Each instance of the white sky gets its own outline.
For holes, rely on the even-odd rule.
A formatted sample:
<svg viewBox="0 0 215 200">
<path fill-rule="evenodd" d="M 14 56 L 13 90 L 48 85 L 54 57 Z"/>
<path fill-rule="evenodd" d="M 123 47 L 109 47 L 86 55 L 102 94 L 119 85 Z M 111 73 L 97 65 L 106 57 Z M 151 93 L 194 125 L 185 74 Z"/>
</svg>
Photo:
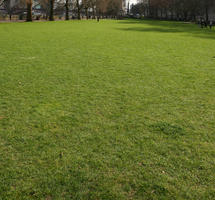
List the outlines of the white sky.
<svg viewBox="0 0 215 200">
<path fill-rule="evenodd" d="M 133 4 L 137 3 L 137 0 L 129 0 L 131 6 L 131 4 Z"/>
</svg>

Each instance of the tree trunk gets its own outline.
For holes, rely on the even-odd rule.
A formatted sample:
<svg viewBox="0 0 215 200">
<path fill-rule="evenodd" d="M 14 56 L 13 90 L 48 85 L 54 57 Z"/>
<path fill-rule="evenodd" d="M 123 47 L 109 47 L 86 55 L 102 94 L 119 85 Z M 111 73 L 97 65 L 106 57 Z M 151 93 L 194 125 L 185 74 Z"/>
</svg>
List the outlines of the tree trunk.
<svg viewBox="0 0 215 200">
<path fill-rule="evenodd" d="M 168 10 L 166 8 L 165 11 L 166 19 L 168 19 Z"/>
<path fill-rule="evenodd" d="M 76 0 L 77 5 L 77 9 L 78 19 L 80 20 L 81 19 L 80 12 L 80 7 L 79 0 Z"/>
<path fill-rule="evenodd" d="M 85 8 L 85 13 L 87 21 L 89 17 L 88 16 L 88 8 Z"/>
<path fill-rule="evenodd" d="M 66 11 L 66 16 L 65 20 L 69 20 L 69 0 L 66 0 L 66 5 L 65 3 Z"/>
<path fill-rule="evenodd" d="M 53 12 L 54 6 L 54 0 L 50 0 L 49 7 L 49 21 L 54 21 L 54 10 Z"/>
<path fill-rule="evenodd" d="M 210 21 L 209 20 L 209 18 L 208 7 L 206 6 L 205 10 L 206 22 Z"/>
<path fill-rule="evenodd" d="M 156 16 L 157 20 L 159 17 L 159 10 L 160 9 L 156 8 Z"/>
<path fill-rule="evenodd" d="M 152 17 L 151 6 L 151 0 L 148 0 L 148 16 L 151 17 Z"/>
<path fill-rule="evenodd" d="M 193 20 L 196 21 L 196 14 L 194 12 L 193 16 Z"/>
<path fill-rule="evenodd" d="M 188 17 L 188 15 L 187 11 L 184 11 L 184 21 L 187 21 Z"/>
<path fill-rule="evenodd" d="M 27 3 L 27 15 L 26 20 L 27 22 L 31 22 L 32 20 L 32 0 L 28 0 Z"/>
<path fill-rule="evenodd" d="M 95 19 L 95 9 L 94 5 L 92 9 L 93 19 Z"/>
</svg>

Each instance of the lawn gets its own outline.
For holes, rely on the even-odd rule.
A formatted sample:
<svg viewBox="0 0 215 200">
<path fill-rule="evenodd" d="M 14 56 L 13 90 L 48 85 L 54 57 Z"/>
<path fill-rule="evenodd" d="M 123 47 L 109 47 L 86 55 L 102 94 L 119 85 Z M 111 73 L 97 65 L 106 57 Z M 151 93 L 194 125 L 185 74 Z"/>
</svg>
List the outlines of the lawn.
<svg viewBox="0 0 215 200">
<path fill-rule="evenodd" d="M 215 30 L 200 29 L 197 25 L 177 22 L 126 20 L 116 21 L 112 20 L 90 21 L 90 20 L 62 22 L 4 23 L 0 24 L 0 200 L 26 200 L 33 199 L 56 200 L 66 199 L 85 200 L 118 200 L 135 199 L 139 200 L 176 199 L 189 199 L 202 200 L 215 199 Z"/>
</svg>

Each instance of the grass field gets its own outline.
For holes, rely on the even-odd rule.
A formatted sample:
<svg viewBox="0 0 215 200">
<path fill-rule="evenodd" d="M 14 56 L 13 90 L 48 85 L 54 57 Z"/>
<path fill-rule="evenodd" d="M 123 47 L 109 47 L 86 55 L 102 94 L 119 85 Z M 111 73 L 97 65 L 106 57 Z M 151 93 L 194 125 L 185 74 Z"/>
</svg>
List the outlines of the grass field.
<svg viewBox="0 0 215 200">
<path fill-rule="evenodd" d="M 98 199 L 117 200 L 135 199 L 140 200 L 165 199 L 189 199 L 202 200 L 215 199 L 215 31 L 203 30 L 196 25 L 172 22 L 127 20 L 119 21 L 103 20 L 98 23 L 94 21 L 87 21 L 16 23 L 0 23 L 0 200 L 38 199 L 51 200 L 59 199 L 94 200 Z"/>
</svg>

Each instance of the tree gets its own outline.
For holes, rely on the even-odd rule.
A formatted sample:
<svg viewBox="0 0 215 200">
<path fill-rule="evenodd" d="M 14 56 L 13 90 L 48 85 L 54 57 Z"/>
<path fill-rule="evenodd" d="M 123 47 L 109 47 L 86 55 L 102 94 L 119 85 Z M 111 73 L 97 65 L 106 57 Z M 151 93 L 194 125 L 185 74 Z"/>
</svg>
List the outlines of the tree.
<svg viewBox="0 0 215 200">
<path fill-rule="evenodd" d="M 121 14 L 122 8 L 122 0 L 109 0 L 107 3 L 106 11 L 108 15 L 114 16 L 116 17 Z"/>
<path fill-rule="evenodd" d="M 27 11 L 27 15 L 26 20 L 27 22 L 31 22 L 32 20 L 32 4 L 33 4 L 32 0 L 26 0 Z"/>
<path fill-rule="evenodd" d="M 49 0 L 49 21 L 54 21 L 54 0 Z"/>
<path fill-rule="evenodd" d="M 103 15 L 107 15 L 110 16 L 115 17 L 121 14 L 122 8 L 122 4 L 123 6 L 122 0 L 97 0 L 96 3 L 96 10 L 97 16 Z"/>
<path fill-rule="evenodd" d="M 205 12 L 205 15 L 206 21 L 209 21 L 209 8 L 213 6 L 214 4 L 214 0 L 203 0 L 203 8 Z"/>
<path fill-rule="evenodd" d="M 50 8 L 49 10 L 50 4 L 50 0 L 37 0 L 39 5 L 40 5 L 41 9 L 45 14 L 46 21 L 49 17 L 50 13 Z"/>
<path fill-rule="evenodd" d="M 80 0 L 76 0 L 77 14 L 79 21 L 81 18 L 80 12 L 81 12 Z"/>
<path fill-rule="evenodd" d="M 95 19 L 96 13 L 96 7 L 97 1 L 95 0 L 89 0 L 90 8 L 92 8 L 92 11 L 93 19 Z"/>
<path fill-rule="evenodd" d="M 89 18 L 88 11 L 89 7 L 90 9 L 91 4 L 90 0 L 82 0 L 82 4 L 85 11 L 86 18 L 88 19 Z"/>
<path fill-rule="evenodd" d="M 6 0 L 0 0 L 0 7 L 4 5 L 5 1 Z"/>
<path fill-rule="evenodd" d="M 11 0 L 3 0 L 5 1 L 1 1 L 2 5 L 7 13 L 8 13 L 10 20 L 12 19 L 12 15 L 15 7 L 15 4 L 12 4 Z"/>
<path fill-rule="evenodd" d="M 214 0 L 141 0 L 139 4 L 143 4 L 143 6 L 148 8 L 148 12 L 146 12 L 148 17 L 159 18 L 163 18 L 163 14 L 165 14 L 165 18 L 189 20 L 196 20 L 196 17 L 199 16 L 204 15 L 207 21 L 208 21 L 209 17 L 209 10 L 214 4 Z"/>
<path fill-rule="evenodd" d="M 69 20 L 69 0 L 66 0 L 65 7 L 66 11 L 66 15 L 65 20 Z"/>
</svg>

